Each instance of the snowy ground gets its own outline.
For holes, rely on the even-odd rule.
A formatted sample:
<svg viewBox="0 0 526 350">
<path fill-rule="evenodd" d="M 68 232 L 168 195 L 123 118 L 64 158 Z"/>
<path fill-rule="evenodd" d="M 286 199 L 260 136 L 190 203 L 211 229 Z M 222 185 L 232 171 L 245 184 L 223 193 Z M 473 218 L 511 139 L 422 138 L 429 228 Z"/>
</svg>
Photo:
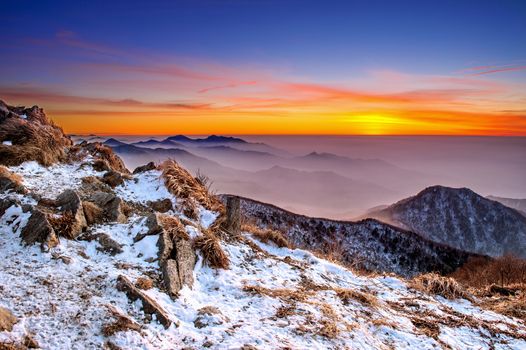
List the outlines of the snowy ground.
<svg viewBox="0 0 526 350">
<path fill-rule="evenodd" d="M 203 265 L 200 258 L 194 270 L 195 283 L 192 288 L 184 287 L 176 301 L 156 287 L 145 292 L 166 310 L 174 323 L 168 330 L 155 321 L 147 322 L 139 302 L 130 303 L 125 294 L 115 290 L 117 275 L 124 275 L 133 281 L 142 276 L 158 276 L 158 265 L 150 259 L 157 255 L 156 236 L 150 236 L 137 243 L 132 241 L 137 233 L 145 232 L 144 217 L 133 216 L 124 224 L 114 223 L 92 227 L 93 233 L 104 232 L 123 246 L 123 253 L 112 256 L 98 250 L 100 243 L 61 239 L 60 245 L 48 253 L 42 253 L 37 245 L 29 247 L 22 246 L 19 235 L 30 215 L 13 205 L 0 219 L 0 305 L 9 308 L 20 320 L 12 332 L 0 332 L 0 341 L 18 341 L 24 334 L 31 333 L 43 349 L 100 349 L 108 340 L 124 349 L 240 349 L 250 344 L 257 349 L 435 349 L 450 347 L 454 349 L 526 349 L 526 326 L 519 321 L 477 308 L 465 300 L 452 301 L 419 293 L 408 288 L 404 282 L 394 277 L 361 277 L 342 267 L 318 258 L 303 250 L 292 250 L 259 243 L 246 234 L 246 241 L 221 244 L 230 259 L 230 269 L 215 270 Z M 69 173 L 59 167 L 45 170 L 33 165 L 11 168 L 24 177 L 27 188 L 51 198 L 80 182 L 80 177 L 97 174 L 88 170 L 81 176 L 76 164 Z M 145 201 L 170 196 L 154 172 L 136 177 L 115 192 L 126 200 Z M 120 332 L 108 338 L 100 330 L 112 321 L 111 307 L 133 319 L 142 326 L 141 331 Z M 336 294 L 342 289 L 364 293 L 346 300 Z M 207 225 L 216 215 L 203 210 L 200 224 Z M 212 306 L 218 310 L 199 316 L 199 309 Z M 188 226 L 192 237 L 200 234 L 197 228 Z M 360 295 L 370 296 L 363 300 Z"/>
</svg>

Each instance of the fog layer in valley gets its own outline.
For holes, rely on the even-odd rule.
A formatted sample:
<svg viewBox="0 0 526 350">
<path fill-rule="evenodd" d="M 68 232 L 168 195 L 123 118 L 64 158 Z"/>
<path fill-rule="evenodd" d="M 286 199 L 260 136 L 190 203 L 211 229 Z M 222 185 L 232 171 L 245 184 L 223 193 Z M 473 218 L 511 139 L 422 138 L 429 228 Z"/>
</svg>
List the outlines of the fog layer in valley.
<svg viewBox="0 0 526 350">
<path fill-rule="evenodd" d="M 492 195 L 510 198 L 526 198 L 526 138 L 516 137 L 443 137 L 361 136 L 357 137 L 329 136 L 245 136 L 233 138 L 223 137 L 129 137 L 74 136 L 76 140 L 102 141 L 113 148 L 124 160 L 130 169 L 151 161 L 159 162 L 169 158 L 176 160 L 195 174 L 199 171 L 209 177 L 213 182 L 212 187 L 216 192 L 235 194 L 274 204 L 294 212 L 315 216 L 342 219 L 351 219 L 362 215 L 371 208 L 392 203 L 418 192 L 427 186 L 440 185 L 455 187 L 467 187 L 484 196 Z"/>
</svg>

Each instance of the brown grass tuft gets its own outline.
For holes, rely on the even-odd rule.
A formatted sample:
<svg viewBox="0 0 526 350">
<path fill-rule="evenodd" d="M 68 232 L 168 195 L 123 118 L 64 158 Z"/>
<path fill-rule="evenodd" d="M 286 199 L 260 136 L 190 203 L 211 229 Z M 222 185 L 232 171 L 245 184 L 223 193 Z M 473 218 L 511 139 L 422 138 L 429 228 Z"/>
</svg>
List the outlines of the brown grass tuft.
<svg viewBox="0 0 526 350">
<path fill-rule="evenodd" d="M 29 119 L 24 119 L 11 115 L 1 121 L 0 126 L 0 159 L 2 164 L 9 165 L 18 165 L 26 161 L 34 160 L 43 165 L 47 166 L 66 159 L 66 148 L 72 145 L 72 141 L 63 133 L 62 129 L 56 126 L 47 118 L 42 110 L 33 108 L 24 110 L 24 113 L 28 115 Z M 2 141 L 11 141 L 12 145 L 4 145 Z"/>
<path fill-rule="evenodd" d="M 338 288 L 334 290 L 344 305 L 347 305 L 353 300 L 360 302 L 362 304 L 373 307 L 378 307 L 378 300 L 375 295 L 363 293 L 365 292 L 352 289 Z"/>
<path fill-rule="evenodd" d="M 219 242 L 218 238 L 208 231 L 204 230 L 203 234 L 194 240 L 193 245 L 194 249 L 200 250 L 203 256 L 205 263 L 209 266 L 214 268 L 218 268 L 227 269 L 229 266 L 229 258 L 224 252 Z"/>
<path fill-rule="evenodd" d="M 217 197 L 210 194 L 205 186 L 197 180 L 186 170 L 173 160 L 168 160 L 161 164 L 162 174 L 166 188 L 175 196 L 183 200 L 192 198 L 205 208 L 214 211 L 224 211 L 223 206 L 219 199 Z"/>
<path fill-rule="evenodd" d="M 56 216 L 52 215 L 48 215 L 48 220 L 57 235 L 64 237 L 68 239 L 72 239 L 76 238 L 72 235 L 72 231 L 75 223 L 75 218 L 71 211 L 65 211 L 62 215 Z"/>
<path fill-rule="evenodd" d="M 280 231 L 269 229 L 262 229 L 254 225 L 245 223 L 241 225 L 241 231 L 250 232 L 252 235 L 263 243 L 272 242 L 279 247 L 290 247 L 290 246 L 287 240 Z"/>
<path fill-rule="evenodd" d="M 22 186 L 22 184 L 23 180 L 21 176 L 11 171 L 7 168 L 4 166 L 0 165 L 0 177 L 3 177 L 7 178 L 12 181 L 15 185 L 16 186 Z"/>
<path fill-rule="evenodd" d="M 152 288 L 153 288 L 153 281 L 151 278 L 147 277 L 139 277 L 136 282 L 135 284 L 137 288 L 144 290 L 148 290 Z"/>
<path fill-rule="evenodd" d="M 162 226 L 165 231 L 169 234 L 172 239 L 179 238 L 189 240 L 190 238 L 185 228 L 179 219 L 176 217 L 168 215 L 159 215 L 158 217 L 160 225 Z"/>
<path fill-rule="evenodd" d="M 428 273 L 417 276 L 411 280 L 409 284 L 412 288 L 430 294 L 440 295 L 448 299 L 457 299 L 462 298 L 470 300 L 472 299 L 470 294 L 453 278 L 441 276 L 435 273 Z"/>
<path fill-rule="evenodd" d="M 105 337 L 109 337 L 113 335 L 118 332 L 131 330 L 139 332 L 141 331 L 141 326 L 127 316 L 122 314 L 114 307 L 110 305 L 107 305 L 107 309 L 108 309 L 111 315 L 114 320 L 113 322 L 102 327 L 101 331 Z"/>
</svg>

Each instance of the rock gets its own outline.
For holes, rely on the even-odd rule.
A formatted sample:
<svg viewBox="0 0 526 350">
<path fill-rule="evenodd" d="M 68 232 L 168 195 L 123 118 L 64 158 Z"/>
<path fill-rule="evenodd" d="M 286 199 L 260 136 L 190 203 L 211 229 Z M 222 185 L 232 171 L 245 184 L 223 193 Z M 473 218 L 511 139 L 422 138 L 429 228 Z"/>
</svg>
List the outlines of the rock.
<svg viewBox="0 0 526 350">
<path fill-rule="evenodd" d="M 123 252 L 122 247 L 123 246 L 111 238 L 108 234 L 104 233 L 98 233 L 96 239 L 98 243 L 99 243 L 101 247 L 96 249 L 108 253 L 112 256 Z"/>
<path fill-rule="evenodd" d="M 227 198 L 226 211 L 226 219 L 223 225 L 223 227 L 226 231 L 232 235 L 237 236 L 240 232 L 240 201 L 239 197 L 233 197 L 231 196 Z"/>
<path fill-rule="evenodd" d="M 76 238 L 87 226 L 87 222 L 84 213 L 83 205 L 79 196 L 75 191 L 68 189 L 63 192 L 58 196 L 56 200 L 56 204 L 64 214 L 66 211 L 71 213 L 73 217 L 73 221 L 71 227 L 71 231 L 68 236 L 72 238 Z"/>
<path fill-rule="evenodd" d="M 140 173 L 157 169 L 154 162 L 149 162 L 148 164 L 141 166 L 137 167 L 133 172 L 133 174 L 137 174 Z"/>
<path fill-rule="evenodd" d="M 92 165 L 94 170 L 97 171 L 101 172 L 104 171 L 110 171 L 111 169 L 107 161 L 106 161 L 102 159 L 96 159 L 93 163 Z"/>
<path fill-rule="evenodd" d="M 22 240 L 28 245 L 33 244 L 38 242 L 42 244 L 42 248 L 49 249 L 59 244 L 59 240 L 45 213 L 37 209 L 34 209 L 26 225 L 22 230 L 21 235 Z"/>
<path fill-rule="evenodd" d="M 206 306 L 198 310 L 198 315 L 194 321 L 194 326 L 199 329 L 212 325 L 219 325 L 224 323 L 225 321 L 228 322 L 228 318 L 224 317 L 221 312 L 217 307 L 213 306 Z"/>
<path fill-rule="evenodd" d="M 103 216 L 109 221 L 116 221 L 122 223 L 126 223 L 126 217 L 123 212 L 123 208 L 124 204 L 122 200 L 118 197 L 112 193 L 100 192 L 96 192 L 89 197 L 89 201 L 93 202 L 98 206 L 103 209 Z"/>
<path fill-rule="evenodd" d="M 7 331 L 9 332 L 12 331 L 13 327 L 18 321 L 16 317 L 12 314 L 10 310 L 6 309 L 7 308 L 0 307 L 0 332 Z"/>
<path fill-rule="evenodd" d="M 162 228 L 159 223 L 158 219 L 157 214 L 153 213 L 148 215 L 146 220 L 145 225 L 148 229 L 149 230 L 145 233 L 138 233 L 134 238 L 134 242 L 137 242 L 141 240 L 145 237 L 151 235 L 155 235 L 161 233 L 163 229 Z"/>
<path fill-rule="evenodd" d="M 2 217 L 7 209 L 14 205 L 20 206 L 20 202 L 18 199 L 14 198 L 7 197 L 5 198 L 0 199 L 0 217 Z"/>
<path fill-rule="evenodd" d="M 103 175 L 102 181 L 111 187 L 114 188 L 125 183 L 124 182 L 123 175 L 118 172 L 112 170 L 107 172 Z"/>
<path fill-rule="evenodd" d="M 165 328 L 169 328 L 172 323 L 165 310 L 155 301 L 146 295 L 137 288 L 131 283 L 129 279 L 122 275 L 119 275 L 117 279 L 117 289 L 125 293 L 131 301 L 141 300 L 144 312 L 151 315 L 155 314 L 157 319 Z"/>
<path fill-rule="evenodd" d="M 170 199 L 166 198 L 167 199 L 161 199 L 154 201 L 150 201 L 147 203 L 149 207 L 153 209 L 154 211 L 162 213 L 165 213 L 173 209 L 172 201 Z"/>
<path fill-rule="evenodd" d="M 84 211 L 84 215 L 86 219 L 87 225 L 90 226 L 94 224 L 102 223 L 103 221 L 103 209 L 102 209 L 94 203 L 89 201 L 83 201 L 82 204 Z"/>
<path fill-rule="evenodd" d="M 157 244 L 159 248 L 159 263 L 162 273 L 164 285 L 168 292 L 172 297 L 176 297 L 181 288 L 185 285 L 193 286 L 193 271 L 196 261 L 196 255 L 190 240 L 180 237 L 172 237 L 164 229 L 159 236 Z"/>
</svg>

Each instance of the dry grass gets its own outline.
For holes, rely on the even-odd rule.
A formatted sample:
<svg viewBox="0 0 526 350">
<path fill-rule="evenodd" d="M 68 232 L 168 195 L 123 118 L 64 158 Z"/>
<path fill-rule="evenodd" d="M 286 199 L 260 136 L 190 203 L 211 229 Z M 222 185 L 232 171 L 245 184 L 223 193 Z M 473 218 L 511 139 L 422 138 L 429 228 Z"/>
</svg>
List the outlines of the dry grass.
<svg viewBox="0 0 526 350">
<path fill-rule="evenodd" d="M 96 205 L 95 203 L 87 201 L 82 201 L 83 209 L 87 224 L 90 225 L 97 223 L 99 223 L 103 221 L 103 209 Z"/>
<path fill-rule="evenodd" d="M 450 277 L 444 277 L 434 273 L 428 273 L 417 276 L 410 281 L 409 284 L 412 288 L 429 294 L 440 295 L 448 299 L 458 299 L 463 298 L 469 300 L 473 297 L 454 279 Z"/>
<path fill-rule="evenodd" d="M 152 288 L 153 288 L 153 281 L 151 278 L 147 277 L 139 277 L 136 282 L 135 285 L 137 288 L 144 290 L 148 290 Z"/>
<path fill-rule="evenodd" d="M 27 349 L 27 347 L 20 344 L 18 344 L 13 341 L 0 341 L 0 350 L 23 350 Z"/>
<path fill-rule="evenodd" d="M 255 295 L 262 295 L 280 299 L 287 302 L 302 302 L 306 301 L 310 297 L 315 293 L 312 291 L 308 291 L 301 289 L 289 289 L 285 288 L 281 289 L 271 289 L 259 286 L 253 285 L 246 285 L 243 287 L 243 291 Z"/>
<path fill-rule="evenodd" d="M 228 269 L 230 262 L 228 257 L 223 250 L 219 242 L 218 238 L 208 231 L 204 230 L 202 235 L 196 238 L 193 242 L 193 246 L 195 250 L 200 250 L 206 264 L 213 268 L 217 268 Z"/>
<path fill-rule="evenodd" d="M 515 297 L 487 298 L 479 302 L 479 306 L 483 308 L 491 310 L 500 314 L 517 318 L 522 320 L 526 322 L 526 295 L 522 295 L 518 297 Z"/>
<path fill-rule="evenodd" d="M 72 145 L 71 139 L 64 135 L 62 129 L 54 125 L 45 115 L 41 110 L 28 110 L 24 112 L 32 117 L 36 115 L 40 121 L 28 120 L 17 117 L 10 117 L 5 119 L 0 125 L 0 159 L 2 164 L 9 165 L 18 165 L 26 161 L 34 160 L 43 165 L 47 166 L 66 159 L 66 148 Z M 12 145 L 4 145 L 2 141 L 11 141 Z"/>
<path fill-rule="evenodd" d="M 56 216 L 52 215 L 48 215 L 48 220 L 57 235 L 68 239 L 72 239 L 76 238 L 72 235 L 72 231 L 74 227 L 75 222 L 75 218 L 71 211 L 65 211 L 62 215 Z"/>
<path fill-rule="evenodd" d="M 250 232 L 253 236 L 259 240 L 264 243 L 272 242 L 279 247 L 290 247 L 289 243 L 282 233 L 276 230 L 268 229 L 262 229 L 254 225 L 250 224 L 241 224 L 241 231 Z"/>
<path fill-rule="evenodd" d="M 217 197 L 210 194 L 205 186 L 197 180 L 186 170 L 173 160 L 168 160 L 161 164 L 162 174 L 166 188 L 175 196 L 181 199 L 187 199 L 192 198 L 208 210 L 224 212 L 223 206 Z"/>
<path fill-rule="evenodd" d="M 0 165 L 0 177 L 3 177 L 7 178 L 13 182 L 17 187 L 22 185 L 23 180 L 21 176 L 15 173 L 14 173 L 4 166 Z"/>
<path fill-rule="evenodd" d="M 172 240 L 178 238 L 182 239 L 189 240 L 190 238 L 185 228 L 179 219 L 176 217 L 168 215 L 158 215 L 159 222 L 161 227 L 168 233 Z"/>
<path fill-rule="evenodd" d="M 364 305 L 372 307 L 378 307 L 378 299 L 372 294 L 367 294 L 361 291 L 356 290 L 352 289 L 336 288 L 334 290 L 344 305 L 347 305 L 353 300 L 357 301 Z"/>
</svg>

